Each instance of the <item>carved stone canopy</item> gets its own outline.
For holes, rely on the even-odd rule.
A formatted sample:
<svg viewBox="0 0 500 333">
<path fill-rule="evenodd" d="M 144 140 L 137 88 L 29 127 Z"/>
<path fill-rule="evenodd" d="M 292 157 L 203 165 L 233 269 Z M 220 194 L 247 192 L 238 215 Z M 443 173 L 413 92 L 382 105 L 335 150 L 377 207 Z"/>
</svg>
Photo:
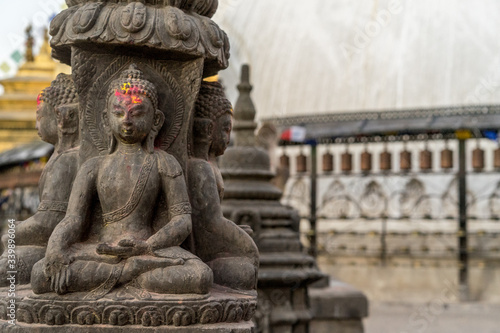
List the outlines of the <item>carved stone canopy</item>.
<svg viewBox="0 0 500 333">
<path fill-rule="evenodd" d="M 143 0 L 139 0 L 139 2 L 145 3 L 153 5 L 162 5 L 175 7 L 183 10 L 189 12 L 193 12 L 200 15 L 209 17 L 211 18 L 215 13 L 218 7 L 218 0 Z M 88 1 L 86 0 L 66 0 L 68 7 L 79 5 Z M 126 0 L 102 0 L 99 2 L 108 3 L 106 2 L 117 3 L 128 3 L 132 1 Z"/>
<path fill-rule="evenodd" d="M 51 24 L 50 33 L 53 37 L 51 43 L 53 50 L 53 57 L 68 65 L 71 63 L 71 46 L 80 46 L 86 49 L 106 47 L 117 52 L 124 48 L 143 53 L 146 47 L 150 54 L 155 54 L 157 58 L 205 58 L 204 77 L 216 74 L 220 70 L 227 68 L 229 55 L 229 42 L 227 36 L 210 18 L 218 7 L 218 0 L 161 0 L 123 1 L 117 0 L 111 1 L 67 0 L 68 8 L 55 17 Z"/>
</svg>

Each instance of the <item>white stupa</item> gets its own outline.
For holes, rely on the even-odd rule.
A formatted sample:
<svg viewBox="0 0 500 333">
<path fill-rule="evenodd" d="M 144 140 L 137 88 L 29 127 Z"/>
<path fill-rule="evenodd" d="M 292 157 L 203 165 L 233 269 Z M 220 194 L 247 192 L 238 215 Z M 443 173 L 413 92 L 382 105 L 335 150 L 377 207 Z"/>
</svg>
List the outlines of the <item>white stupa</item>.
<svg viewBox="0 0 500 333">
<path fill-rule="evenodd" d="M 231 100 L 235 100 L 240 67 L 244 62 L 252 65 L 252 82 L 255 88 L 253 95 L 259 119 L 274 117 L 326 113 L 396 110 L 500 103 L 500 42 L 497 36 L 500 29 L 500 2 L 493 0 L 466 1 L 454 0 L 427 0 L 413 1 L 391 0 L 366 0 L 362 1 L 342 0 L 221 0 L 219 13 L 213 18 L 229 35 L 232 47 L 231 67 L 220 74 Z"/>
</svg>

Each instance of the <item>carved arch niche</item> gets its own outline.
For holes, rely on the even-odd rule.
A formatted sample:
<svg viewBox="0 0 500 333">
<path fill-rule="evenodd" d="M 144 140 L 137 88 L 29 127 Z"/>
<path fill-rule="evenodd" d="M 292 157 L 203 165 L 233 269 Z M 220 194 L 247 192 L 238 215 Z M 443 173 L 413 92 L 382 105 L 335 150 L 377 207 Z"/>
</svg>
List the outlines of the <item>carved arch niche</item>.
<svg viewBox="0 0 500 333">
<path fill-rule="evenodd" d="M 168 60 L 157 60 L 106 54 L 97 54 L 73 48 L 73 56 L 72 63 L 74 80 L 78 90 L 81 94 L 80 99 L 81 147 L 80 152 L 81 162 L 100 154 L 106 154 L 109 145 L 107 132 L 102 119 L 102 114 L 105 110 L 109 86 L 130 64 L 135 63 L 141 71 L 143 71 L 147 79 L 156 85 L 158 92 L 159 108 L 165 115 L 165 122 L 155 142 L 156 147 L 166 151 L 175 156 L 184 169 L 187 158 L 188 135 L 195 101 L 201 83 L 203 71 L 203 58 L 183 62 Z"/>
</svg>

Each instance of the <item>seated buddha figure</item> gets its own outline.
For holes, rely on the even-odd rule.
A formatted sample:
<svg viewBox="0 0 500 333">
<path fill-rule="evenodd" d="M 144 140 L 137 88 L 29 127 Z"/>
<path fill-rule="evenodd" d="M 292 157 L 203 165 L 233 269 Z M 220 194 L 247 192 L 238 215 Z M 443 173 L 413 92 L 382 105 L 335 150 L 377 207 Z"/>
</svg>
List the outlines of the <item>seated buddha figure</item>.
<svg viewBox="0 0 500 333">
<path fill-rule="evenodd" d="M 42 174 L 39 183 L 39 194 L 41 201 L 36 213 L 25 221 L 18 222 L 16 226 L 16 259 L 17 283 L 26 284 L 30 282 L 31 271 L 35 263 L 44 257 L 48 240 L 57 224 L 64 218 L 72 186 L 78 167 L 78 145 L 79 141 L 78 124 L 78 96 L 71 75 L 59 74 L 49 87 L 43 90 L 37 99 L 36 126 L 39 135 L 42 140 L 54 145 L 55 149 Z M 6 286 L 9 282 L 6 278 L 8 256 L 6 250 L 0 258 L 0 286 Z M 9 235 L 3 235 L 2 240 L 5 249 L 9 238 Z"/>
<path fill-rule="evenodd" d="M 232 125 L 232 106 L 225 96 L 222 86 L 217 82 L 203 82 L 195 107 L 195 116 L 193 128 L 193 147 L 188 165 L 190 197 L 193 207 L 193 234 L 195 253 L 213 270 L 215 283 L 220 285 L 239 290 L 252 290 L 256 288 L 259 259 L 258 249 L 248 232 L 223 216 L 221 206 L 224 190 L 223 180 L 215 158 L 224 154 L 229 142 Z"/>
<path fill-rule="evenodd" d="M 54 291 L 59 294 L 78 292 L 88 292 L 84 299 L 98 299 L 121 286 L 132 286 L 148 292 L 163 294 L 206 294 L 212 285 L 213 275 L 209 267 L 196 256 L 180 247 L 192 231 L 191 208 L 182 169 L 174 156 L 154 148 L 154 141 L 164 122 L 164 115 L 158 108 L 157 89 L 134 64 L 121 73 L 119 78 L 110 84 L 103 120 L 111 135 L 108 155 L 96 157 L 83 163 L 75 179 L 65 218 L 55 229 L 49 240 L 45 257 L 34 266 L 31 282 L 33 291 L 38 294 Z M 97 203 L 102 208 L 102 219 L 89 219 L 87 215 L 95 211 Z M 168 208 L 168 215 L 154 216 L 161 201 Z"/>
</svg>

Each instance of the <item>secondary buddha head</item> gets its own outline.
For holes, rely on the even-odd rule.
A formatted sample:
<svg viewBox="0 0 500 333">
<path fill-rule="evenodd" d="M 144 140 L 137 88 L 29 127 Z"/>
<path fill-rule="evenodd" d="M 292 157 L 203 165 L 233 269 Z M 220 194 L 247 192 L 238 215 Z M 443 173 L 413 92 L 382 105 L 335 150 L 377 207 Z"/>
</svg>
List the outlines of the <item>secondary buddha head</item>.
<svg viewBox="0 0 500 333">
<path fill-rule="evenodd" d="M 132 64 L 127 70 L 123 71 L 118 79 L 112 82 L 109 88 L 107 101 L 107 108 L 103 114 L 105 125 L 109 128 L 111 136 L 110 153 L 114 151 L 118 142 L 125 144 L 145 143 L 147 149 L 151 154 L 154 150 L 154 141 L 163 124 L 165 118 L 162 112 L 158 110 L 158 98 L 157 90 L 153 83 L 145 79 L 144 73 L 138 69 L 137 65 Z"/>
<path fill-rule="evenodd" d="M 78 128 L 78 95 L 71 75 L 59 74 L 55 80 L 51 84 L 51 86 L 43 90 L 39 95 L 37 99 L 36 122 L 36 128 L 41 139 L 47 142 L 55 145 L 58 141 L 58 132 L 65 132 L 76 133 Z M 64 107 L 64 116 L 62 116 L 62 110 Z M 74 107 L 67 108 L 70 104 Z"/>
<path fill-rule="evenodd" d="M 219 156 L 223 155 L 230 142 L 230 135 L 232 128 L 232 115 L 233 113 L 231 104 L 226 96 L 222 85 L 218 82 L 203 82 L 201 86 L 199 95 L 195 105 L 195 121 L 209 120 L 211 124 L 207 134 L 211 137 L 210 143 L 210 155 Z"/>
</svg>

